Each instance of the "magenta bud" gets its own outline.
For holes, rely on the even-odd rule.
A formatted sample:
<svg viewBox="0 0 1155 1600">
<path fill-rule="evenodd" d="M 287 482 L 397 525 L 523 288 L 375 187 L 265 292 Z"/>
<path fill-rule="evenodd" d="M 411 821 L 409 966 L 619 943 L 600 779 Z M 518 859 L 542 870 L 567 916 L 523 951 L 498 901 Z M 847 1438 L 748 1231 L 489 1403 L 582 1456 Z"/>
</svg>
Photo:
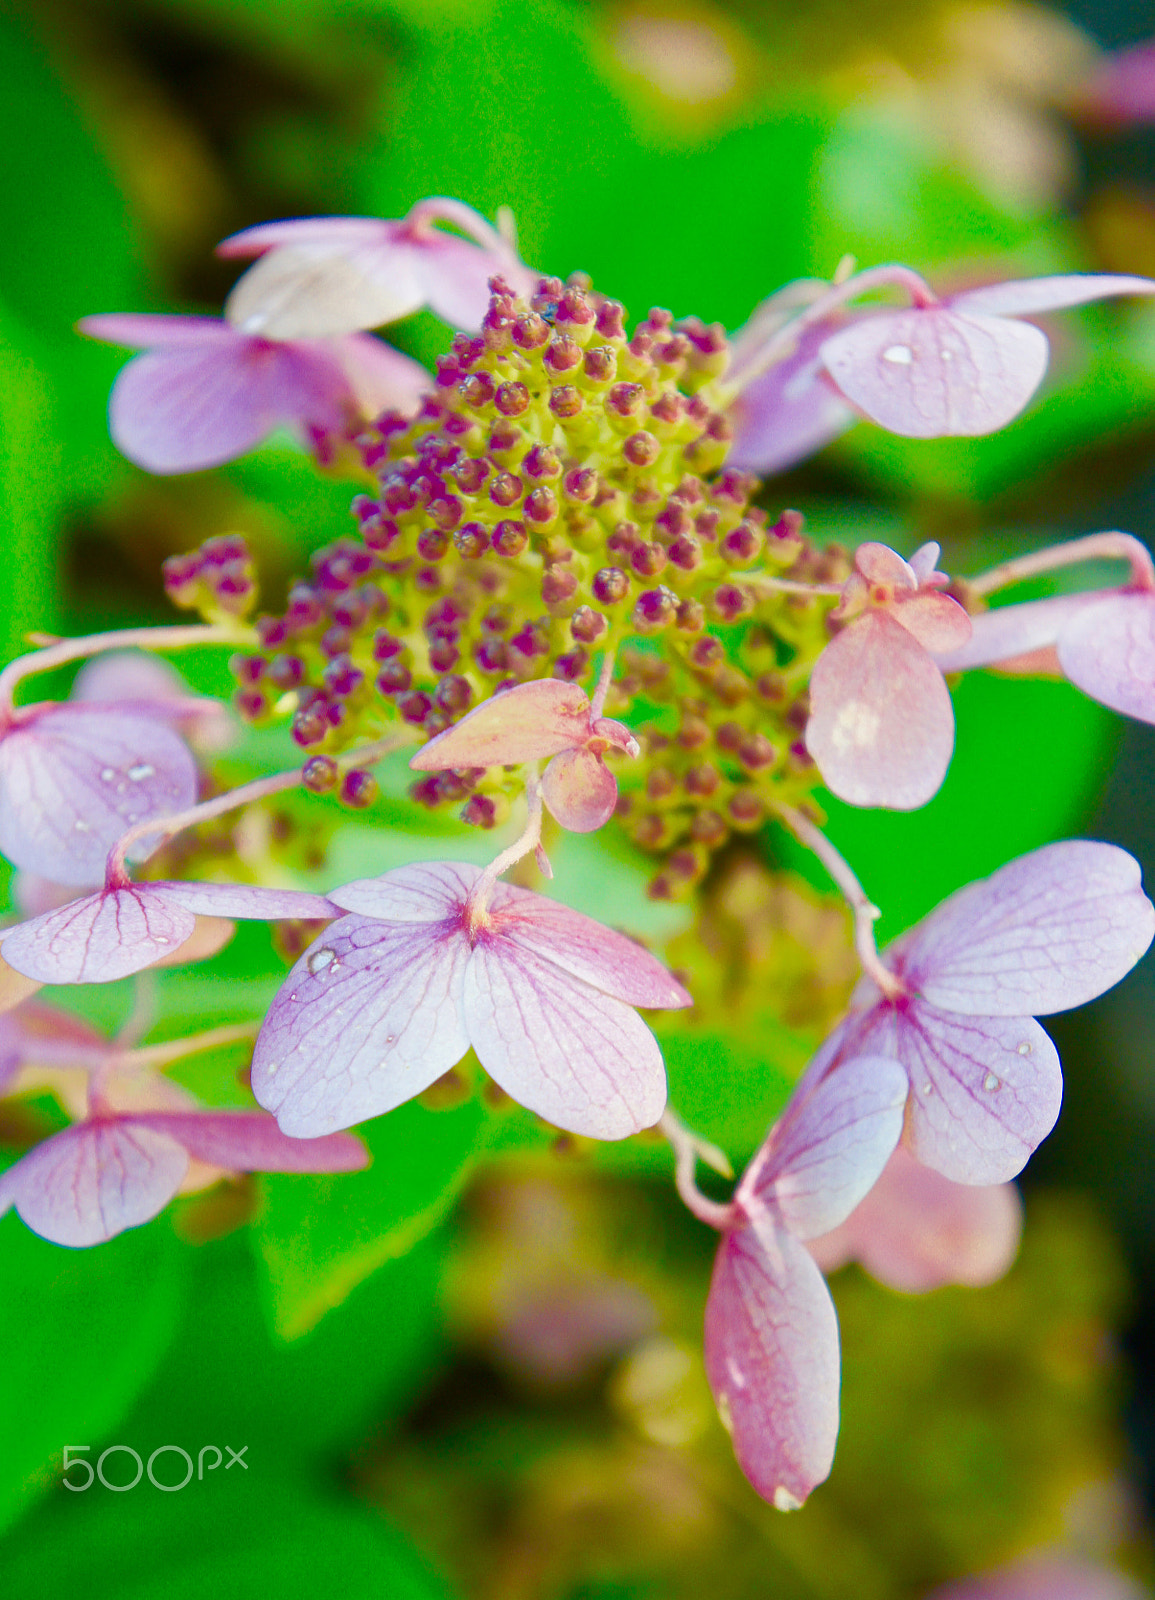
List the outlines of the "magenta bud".
<svg viewBox="0 0 1155 1600">
<path fill-rule="evenodd" d="M 583 359 L 583 372 L 587 380 L 597 384 L 614 382 L 617 370 L 617 354 L 611 346 L 596 346 L 586 350 Z"/>
<path fill-rule="evenodd" d="M 677 609 L 677 597 L 668 588 L 660 587 L 643 592 L 638 598 L 634 608 L 633 617 L 635 623 L 640 629 L 652 630 L 667 627 L 675 620 Z"/>
<path fill-rule="evenodd" d="M 563 605 L 572 599 L 578 588 L 578 581 L 575 575 L 565 567 L 552 566 L 543 573 L 541 590 L 543 602 L 548 606 Z"/>
<path fill-rule="evenodd" d="M 676 618 L 676 625 L 680 631 L 688 633 L 698 633 L 704 628 L 706 619 L 705 610 L 701 603 L 694 599 L 684 599 L 678 603 Z"/>
<path fill-rule="evenodd" d="M 540 349 L 549 342 L 551 335 L 550 325 L 540 316 L 533 312 L 519 318 L 513 323 L 512 336 L 514 342 L 520 349 L 527 350 Z"/>
<path fill-rule="evenodd" d="M 691 663 L 699 671 L 710 672 L 716 670 L 724 661 L 724 650 L 720 641 L 710 634 L 694 642 L 689 654 Z"/>
<path fill-rule="evenodd" d="M 496 824 L 496 804 L 491 798 L 474 794 L 466 804 L 461 813 L 461 819 L 468 824 L 491 830 Z"/>
<path fill-rule="evenodd" d="M 268 675 L 271 681 L 278 690 L 287 691 L 298 687 L 303 680 L 305 672 L 304 664 L 300 657 L 285 654 L 275 656 L 269 664 Z"/>
<path fill-rule="evenodd" d="M 325 690 L 331 695 L 343 698 L 355 692 L 364 680 L 364 673 L 356 667 L 348 655 L 344 654 L 334 659 L 325 669 L 322 678 Z"/>
<path fill-rule="evenodd" d="M 453 474 L 458 487 L 463 493 L 471 495 L 478 492 L 488 477 L 491 469 L 487 459 L 467 457 L 454 467 Z"/>
<path fill-rule="evenodd" d="M 332 626 L 321 636 L 320 645 L 323 652 L 330 660 L 346 654 L 350 651 L 352 643 L 352 634 L 349 628 L 341 626 Z"/>
<path fill-rule="evenodd" d="M 382 694 L 390 695 L 407 691 L 412 684 L 412 674 L 408 666 L 398 660 L 386 662 L 376 679 L 376 686 Z"/>
<path fill-rule="evenodd" d="M 749 593 L 738 585 L 726 583 L 719 586 L 713 597 L 714 608 L 721 621 L 732 622 L 753 609 L 753 600 Z"/>
<path fill-rule="evenodd" d="M 549 527 L 556 521 L 559 510 L 557 497 L 551 488 L 543 486 L 532 491 L 527 498 L 523 509 L 526 520 L 541 528 Z"/>
<path fill-rule="evenodd" d="M 658 440 L 650 433 L 643 430 L 632 434 L 625 439 L 622 446 L 623 456 L 633 465 L 640 468 L 651 466 L 658 458 L 661 448 Z"/>
<path fill-rule="evenodd" d="M 513 558 L 523 553 L 528 546 L 528 535 L 522 522 L 514 520 L 503 520 L 497 524 L 492 535 L 492 547 L 497 554 L 509 558 Z"/>
<path fill-rule="evenodd" d="M 444 711 L 451 713 L 460 713 L 468 708 L 473 698 L 473 691 L 468 679 L 460 675 L 449 673 L 437 685 L 434 696 L 437 705 Z"/>
<path fill-rule="evenodd" d="M 404 721 L 417 725 L 423 725 L 434 705 L 429 696 L 422 692 L 417 691 L 406 695 L 399 703 L 399 711 Z"/>
<path fill-rule="evenodd" d="M 302 781 L 305 787 L 313 793 L 319 795 L 331 792 L 336 785 L 339 775 L 339 770 L 336 762 L 327 756 L 319 755 L 308 758 L 302 768 Z"/>
<path fill-rule="evenodd" d="M 748 519 L 744 519 L 737 527 L 723 537 L 720 548 L 724 560 L 733 565 L 748 565 L 760 556 L 763 546 L 763 535 L 761 530 Z"/>
<path fill-rule="evenodd" d="M 612 605 L 622 602 L 630 593 L 630 581 L 627 575 L 617 567 L 601 568 L 595 575 L 592 584 L 592 591 L 595 599 L 602 605 Z"/>
<path fill-rule="evenodd" d="M 300 745 L 305 748 L 322 742 L 327 735 L 331 725 L 326 712 L 328 707 L 315 701 L 305 707 L 301 707 L 294 715 L 292 726 L 292 737 Z"/>
<path fill-rule="evenodd" d="M 667 565 L 667 552 L 660 543 L 639 541 L 631 551 L 630 559 L 633 570 L 640 576 L 650 578 L 658 576 Z"/>
<path fill-rule="evenodd" d="M 459 393 L 462 400 L 473 409 L 480 409 L 494 399 L 495 387 L 492 377 L 486 372 L 478 372 L 463 379 L 460 384 Z"/>
<path fill-rule="evenodd" d="M 739 746 L 738 755 L 741 764 L 749 771 L 753 772 L 765 770 L 775 762 L 777 752 L 769 740 L 762 733 L 755 733 L 748 736 Z"/>
<path fill-rule="evenodd" d="M 453 536 L 453 544 L 459 555 L 465 560 L 475 560 L 481 557 L 489 546 L 489 531 L 483 524 L 476 522 L 469 522 L 457 529 Z"/>
<path fill-rule="evenodd" d="M 606 397 L 607 409 L 624 418 L 637 415 L 642 408 L 644 400 L 644 390 L 640 384 L 623 382 L 614 385 Z"/>
<path fill-rule="evenodd" d="M 563 491 L 568 498 L 583 504 L 591 502 L 597 493 L 598 483 L 598 474 L 594 468 L 585 467 L 572 469 L 565 474 L 563 481 Z"/>
<path fill-rule="evenodd" d="M 340 791 L 340 798 L 343 803 L 354 808 L 363 809 L 373 804 L 379 793 L 377 781 L 370 772 L 361 769 L 352 769 L 345 774 L 341 782 Z"/>
<path fill-rule="evenodd" d="M 450 543 L 450 535 L 439 528 L 427 528 L 422 531 L 416 542 L 417 553 L 423 560 L 431 562 L 440 561 L 448 551 Z"/>
<path fill-rule="evenodd" d="M 446 638 L 439 638 L 430 645 L 429 660 L 433 670 L 444 673 L 456 666 L 460 658 L 459 646 L 455 640 Z"/>
<path fill-rule="evenodd" d="M 502 384 L 495 395 L 496 408 L 504 417 L 513 418 L 522 415 L 528 408 L 530 401 L 529 391 L 523 383 L 514 381 Z"/>
<path fill-rule="evenodd" d="M 547 371 L 552 374 L 563 374 L 571 371 L 582 362 L 582 350 L 575 340 L 564 334 L 555 335 L 548 347 L 544 360 Z"/>
<path fill-rule="evenodd" d="M 497 474 L 491 482 L 489 490 L 489 498 L 494 505 L 503 508 L 511 507 L 520 500 L 523 489 L 522 480 L 517 475 L 504 471 Z"/>
<path fill-rule="evenodd" d="M 571 635 L 576 642 L 584 644 L 594 643 L 606 633 L 609 625 L 605 616 L 585 604 L 576 609 L 570 620 Z"/>
</svg>

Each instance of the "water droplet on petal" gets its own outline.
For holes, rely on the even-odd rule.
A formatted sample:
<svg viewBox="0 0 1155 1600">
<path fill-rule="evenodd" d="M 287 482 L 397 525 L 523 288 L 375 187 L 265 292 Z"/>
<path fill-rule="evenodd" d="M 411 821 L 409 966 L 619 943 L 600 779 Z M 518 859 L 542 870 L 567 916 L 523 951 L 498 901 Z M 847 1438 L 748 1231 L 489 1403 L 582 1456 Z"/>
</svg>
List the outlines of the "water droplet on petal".
<svg viewBox="0 0 1155 1600">
<path fill-rule="evenodd" d="M 128 769 L 128 777 L 134 781 L 139 782 L 151 777 L 155 774 L 155 768 L 149 763 L 137 763 Z"/>
<path fill-rule="evenodd" d="M 267 1069 L 267 1074 L 270 1078 L 274 1076 L 278 1069 L 278 1063 L 271 1063 Z"/>
<path fill-rule="evenodd" d="M 118 775 L 115 769 L 111 768 L 105 768 L 100 773 L 101 779 L 106 782 L 113 782 Z"/>
<path fill-rule="evenodd" d="M 950 362 L 953 358 L 953 353 L 949 350 L 944 349 L 939 351 L 940 359 L 944 362 Z"/>
<path fill-rule="evenodd" d="M 934 1086 L 928 1079 L 920 1085 L 920 1091 L 923 1096 L 930 1096 L 934 1091 Z"/>
<path fill-rule="evenodd" d="M 154 936 L 154 942 L 159 945 L 168 945 L 171 941 L 165 936 Z"/>
<path fill-rule="evenodd" d="M 1000 1081 L 996 1075 L 992 1072 L 988 1072 L 983 1081 L 983 1087 L 986 1092 L 995 1092 L 1000 1086 Z"/>
<path fill-rule="evenodd" d="M 727 1368 L 728 1374 L 737 1389 L 744 1389 L 746 1386 L 746 1378 L 737 1364 L 732 1357 L 727 1359 Z"/>
<path fill-rule="evenodd" d="M 310 973 L 314 975 L 318 975 L 323 973 L 332 966 L 335 960 L 335 951 L 326 947 L 313 952 L 309 957 L 306 964 Z"/>
<path fill-rule="evenodd" d="M 1027 1056 L 1031 1054 L 1031 1045 L 1029 1041 L 1021 1041 L 1017 1047 L 1017 1053 L 1023 1056 Z"/>
<path fill-rule="evenodd" d="M 385 1041 L 386 1045 L 392 1045 L 396 1040 L 396 1035 L 387 1035 Z"/>
<path fill-rule="evenodd" d="M 73 825 L 75 831 L 82 833 L 87 833 L 91 831 L 89 825 L 81 819 L 76 819 Z"/>
<path fill-rule="evenodd" d="M 903 345 L 894 345 L 883 351 L 882 359 L 893 364 L 902 365 L 910 365 L 913 361 L 913 352 L 909 346 Z"/>
<path fill-rule="evenodd" d="M 779 1486 L 774 1492 L 773 1501 L 775 1508 L 781 1511 L 791 1511 L 801 1509 L 802 1502 L 783 1486 Z"/>
</svg>

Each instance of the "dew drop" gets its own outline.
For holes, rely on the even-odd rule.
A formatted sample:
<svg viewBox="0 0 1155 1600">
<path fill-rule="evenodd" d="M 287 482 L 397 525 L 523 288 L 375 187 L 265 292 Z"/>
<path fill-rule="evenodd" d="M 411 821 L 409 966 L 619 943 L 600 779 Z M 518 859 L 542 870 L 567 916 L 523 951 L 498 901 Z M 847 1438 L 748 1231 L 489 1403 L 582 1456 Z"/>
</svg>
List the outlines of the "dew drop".
<svg viewBox="0 0 1155 1600">
<path fill-rule="evenodd" d="M 91 830 L 88 824 L 80 819 L 76 819 L 73 825 L 74 831 L 82 833 L 89 833 Z"/>
<path fill-rule="evenodd" d="M 168 945 L 171 941 L 165 936 L 154 936 L 154 942 L 158 945 Z"/>
<path fill-rule="evenodd" d="M 109 767 L 102 770 L 100 774 L 102 781 L 109 782 L 113 782 L 118 775 L 115 769 Z"/>
<path fill-rule="evenodd" d="M 1017 1053 L 1023 1056 L 1027 1056 L 1031 1054 L 1031 1045 L 1029 1041 L 1021 1041 L 1017 1047 Z"/>
<path fill-rule="evenodd" d="M 147 763 L 137 763 L 128 769 L 128 777 L 137 783 L 153 776 L 155 772 L 155 767 Z"/>
<path fill-rule="evenodd" d="M 385 1041 L 386 1045 L 392 1045 L 396 1040 L 396 1035 L 387 1035 Z"/>
<path fill-rule="evenodd" d="M 929 1080 L 925 1080 L 920 1087 L 920 1091 L 923 1096 L 930 1096 L 934 1091 L 934 1086 Z"/>
<path fill-rule="evenodd" d="M 1000 1081 L 996 1075 L 992 1072 L 988 1072 L 983 1081 L 983 1087 L 986 1092 L 995 1092 L 1000 1086 Z"/>
<path fill-rule="evenodd" d="M 741 1390 L 746 1388 L 746 1379 L 741 1369 L 731 1356 L 727 1360 L 727 1369 L 729 1377 L 737 1389 Z"/>
<path fill-rule="evenodd" d="M 308 957 L 307 966 L 310 973 L 316 975 L 321 974 L 333 964 L 335 959 L 335 952 L 329 948 L 323 948 L 314 952 Z"/>
<path fill-rule="evenodd" d="M 792 1511 L 801 1509 L 802 1503 L 784 1486 L 779 1486 L 775 1491 L 773 1498 L 773 1503 L 776 1509 L 782 1511 Z"/>
<path fill-rule="evenodd" d="M 944 363 L 952 361 L 953 357 L 953 352 L 944 349 L 939 351 L 940 358 Z"/>
<path fill-rule="evenodd" d="M 903 345 L 894 345 L 883 351 L 882 359 L 890 363 L 898 365 L 910 365 L 913 361 L 913 352 L 909 346 Z"/>
<path fill-rule="evenodd" d="M 278 1069 L 278 1063 L 271 1063 L 267 1069 L 267 1075 L 270 1079 L 275 1075 Z"/>
</svg>

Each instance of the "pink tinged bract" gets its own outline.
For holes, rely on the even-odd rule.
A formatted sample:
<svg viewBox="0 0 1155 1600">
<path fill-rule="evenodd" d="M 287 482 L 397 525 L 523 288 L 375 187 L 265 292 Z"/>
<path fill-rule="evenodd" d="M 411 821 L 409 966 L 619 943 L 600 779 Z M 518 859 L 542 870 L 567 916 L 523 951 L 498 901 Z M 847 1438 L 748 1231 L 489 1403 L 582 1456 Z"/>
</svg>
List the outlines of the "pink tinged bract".
<svg viewBox="0 0 1155 1600">
<path fill-rule="evenodd" d="M 428 373 L 406 357 L 362 335 L 320 342 L 285 342 L 253 337 L 215 319 L 101 315 L 81 320 L 80 331 L 112 342 L 148 345 L 119 374 L 110 397 L 110 428 L 115 443 L 131 461 L 159 475 L 211 468 L 246 453 L 280 426 L 291 426 L 302 435 L 339 433 L 360 415 L 373 415 L 388 405 L 411 412 L 429 386 Z"/>
<path fill-rule="evenodd" d="M 223 750 L 236 741 L 239 729 L 233 713 L 224 702 L 195 694 L 167 661 L 140 650 L 110 651 L 85 663 L 78 673 L 69 696 L 72 701 L 101 703 L 169 722 L 195 748 L 208 753 Z"/>
<path fill-rule="evenodd" d="M 820 324 L 802 333 L 794 352 L 746 385 L 733 408 L 734 440 L 727 459 L 734 466 L 764 474 L 780 472 L 817 452 L 852 426 L 858 414 L 835 389 L 824 372 L 818 350 L 830 334 L 830 324 Z"/>
<path fill-rule="evenodd" d="M 1099 600 L 1099 595 L 1083 593 L 1050 597 L 1046 599 L 1001 607 L 971 615 L 971 633 L 969 639 L 948 649 L 934 651 L 936 662 L 944 673 L 990 666 L 1013 665 L 1018 658 L 1036 656 L 1038 652 L 1051 650 L 1070 621 Z"/>
<path fill-rule="evenodd" d="M 1009 1269 L 1017 1252 L 1022 1226 L 1022 1205 L 1014 1184 L 968 1185 L 954 1183 L 915 1159 L 899 1144 L 875 1186 L 846 1219 L 831 1231 L 806 1242 L 821 1271 L 828 1275 L 850 1261 L 858 1261 L 876 1280 L 905 1293 L 923 1293 L 951 1282 L 976 1287 L 993 1283 Z"/>
<path fill-rule="evenodd" d="M 888 611 L 874 609 L 853 622 L 826 647 L 811 673 L 811 712 L 805 735 L 807 748 L 831 792 L 851 804 L 909 810 L 925 804 L 940 788 L 953 752 L 954 720 L 950 695 L 938 667 L 912 633 Z"/>
<path fill-rule="evenodd" d="M 336 889 L 332 899 L 352 913 L 338 921 L 301 957 L 278 994 L 258 1038 L 253 1063 L 253 1091 L 289 1134 L 323 1133 L 387 1111 L 413 1097 L 456 1063 L 472 1044 L 489 1076 L 516 1098 L 558 1126 L 595 1137 L 620 1138 L 656 1121 L 665 1103 L 665 1076 L 657 1045 L 632 1006 L 678 1007 L 690 998 L 653 957 L 624 937 L 542 897 L 498 883 L 474 941 L 469 935 L 467 902 L 481 871 L 460 863 L 412 866 Z"/>
<path fill-rule="evenodd" d="M 267 1117 L 257 1112 L 203 1112 L 181 1113 L 150 1112 L 102 1115 L 72 1126 L 42 1143 L 0 1176 L 0 1213 L 12 1206 L 32 1230 L 54 1242 L 76 1248 L 99 1243 L 151 1219 L 177 1194 L 187 1173 L 191 1157 L 220 1168 L 243 1171 L 349 1171 L 364 1166 L 367 1155 L 358 1140 L 342 1134 L 319 1140 L 299 1141 L 286 1138 Z"/>
<path fill-rule="evenodd" d="M 0 738 L 0 849 L 17 867 L 61 883 L 83 886 L 101 881 L 108 851 L 129 828 L 152 817 L 161 818 L 189 807 L 196 798 L 196 763 L 180 737 L 161 721 L 112 708 L 81 704 L 47 704 L 16 711 L 12 725 Z M 133 861 L 145 860 L 156 845 L 144 838 L 129 853 Z"/>
<path fill-rule="evenodd" d="M 838 1428 L 839 1355 L 836 1316 L 822 1277 L 800 1239 L 840 1222 L 876 1181 L 900 1134 L 907 1083 L 892 1060 L 860 1059 L 791 1104 L 746 1173 L 735 1196 L 739 1222 L 722 1240 L 714 1270 L 705 1317 L 705 1359 L 708 1378 L 742 1469 L 760 1495 L 780 1509 L 796 1509 L 830 1472 Z"/>
<path fill-rule="evenodd" d="M 1091 697 L 1114 710 L 1149 723 L 1155 723 L 1155 592 L 1125 592 L 1109 595 L 1081 609 L 1066 622 L 1058 638 L 1058 662 L 1069 680 Z"/>
<path fill-rule="evenodd" d="M 198 917 L 259 920 L 332 918 L 338 909 L 324 897 L 291 890 L 274 890 L 242 885 L 157 882 L 106 889 L 0 933 L 6 963 L 25 976 L 51 984 L 108 982 L 141 970 L 177 954 L 194 936 Z"/>
</svg>

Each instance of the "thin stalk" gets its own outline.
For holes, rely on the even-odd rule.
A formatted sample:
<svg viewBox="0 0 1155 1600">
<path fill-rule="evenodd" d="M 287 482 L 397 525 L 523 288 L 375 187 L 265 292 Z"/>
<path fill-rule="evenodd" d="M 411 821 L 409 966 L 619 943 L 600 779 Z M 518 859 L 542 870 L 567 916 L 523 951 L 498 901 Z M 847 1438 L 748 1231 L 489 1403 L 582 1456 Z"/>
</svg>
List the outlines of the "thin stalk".
<svg viewBox="0 0 1155 1600">
<path fill-rule="evenodd" d="M 898 999 L 906 993 L 903 983 L 882 962 L 875 943 L 874 924 L 881 913 L 866 895 L 849 865 L 823 833 L 800 812 L 786 805 L 777 805 L 777 813 L 802 844 L 818 857 L 848 904 L 853 914 L 855 947 L 862 970 L 878 987 L 887 999 Z"/>
<path fill-rule="evenodd" d="M 254 1039 L 261 1025 L 260 1019 L 248 1022 L 221 1026 L 190 1036 L 134 1049 L 123 1054 L 117 1064 L 134 1068 L 147 1068 L 163 1066 L 183 1058 L 233 1043 L 248 1042 Z"/>
<path fill-rule="evenodd" d="M 17 658 L 0 671 L 0 716 L 9 715 L 13 708 L 13 694 L 16 687 L 25 677 L 115 649 L 138 648 L 149 650 L 169 650 L 204 644 L 251 644 L 255 637 L 252 629 L 241 623 L 233 624 L 195 624 L 107 631 L 75 639 L 62 640 Z"/>
<path fill-rule="evenodd" d="M 733 1227 L 738 1219 L 738 1212 L 733 1202 L 723 1205 L 702 1194 L 696 1184 L 696 1165 L 699 1158 L 726 1177 L 733 1177 L 732 1168 L 723 1151 L 691 1131 L 668 1106 L 656 1125 L 670 1143 L 675 1155 L 675 1183 L 680 1197 L 692 1214 L 709 1226 L 723 1232 Z"/>
<path fill-rule="evenodd" d="M 616 654 L 616 650 L 608 648 L 603 657 L 598 680 L 590 705 L 590 716 L 591 722 L 601 717 L 612 681 Z"/>
<path fill-rule="evenodd" d="M 978 597 L 984 597 L 1003 588 L 1043 573 L 1095 559 L 1127 559 L 1131 568 L 1131 587 L 1148 592 L 1155 590 L 1155 563 L 1146 547 L 1131 535 L 1116 531 L 1105 531 L 1050 547 L 1003 563 L 972 580 L 966 580 L 970 593 Z"/>
<path fill-rule="evenodd" d="M 484 871 L 469 898 L 468 909 L 469 930 L 471 937 L 475 937 L 485 921 L 486 910 L 495 885 L 502 874 L 529 853 L 538 851 L 540 847 L 543 807 L 541 785 L 536 766 L 528 774 L 526 783 L 527 817 L 525 828 L 517 840 L 495 858 Z"/>
<path fill-rule="evenodd" d="M 774 593 L 797 594 L 809 597 L 841 597 L 845 585 L 833 583 L 809 583 L 802 581 L 785 579 L 761 574 L 741 574 L 741 581 L 750 588 L 757 598 L 761 598 L 763 593 Z"/>
</svg>

